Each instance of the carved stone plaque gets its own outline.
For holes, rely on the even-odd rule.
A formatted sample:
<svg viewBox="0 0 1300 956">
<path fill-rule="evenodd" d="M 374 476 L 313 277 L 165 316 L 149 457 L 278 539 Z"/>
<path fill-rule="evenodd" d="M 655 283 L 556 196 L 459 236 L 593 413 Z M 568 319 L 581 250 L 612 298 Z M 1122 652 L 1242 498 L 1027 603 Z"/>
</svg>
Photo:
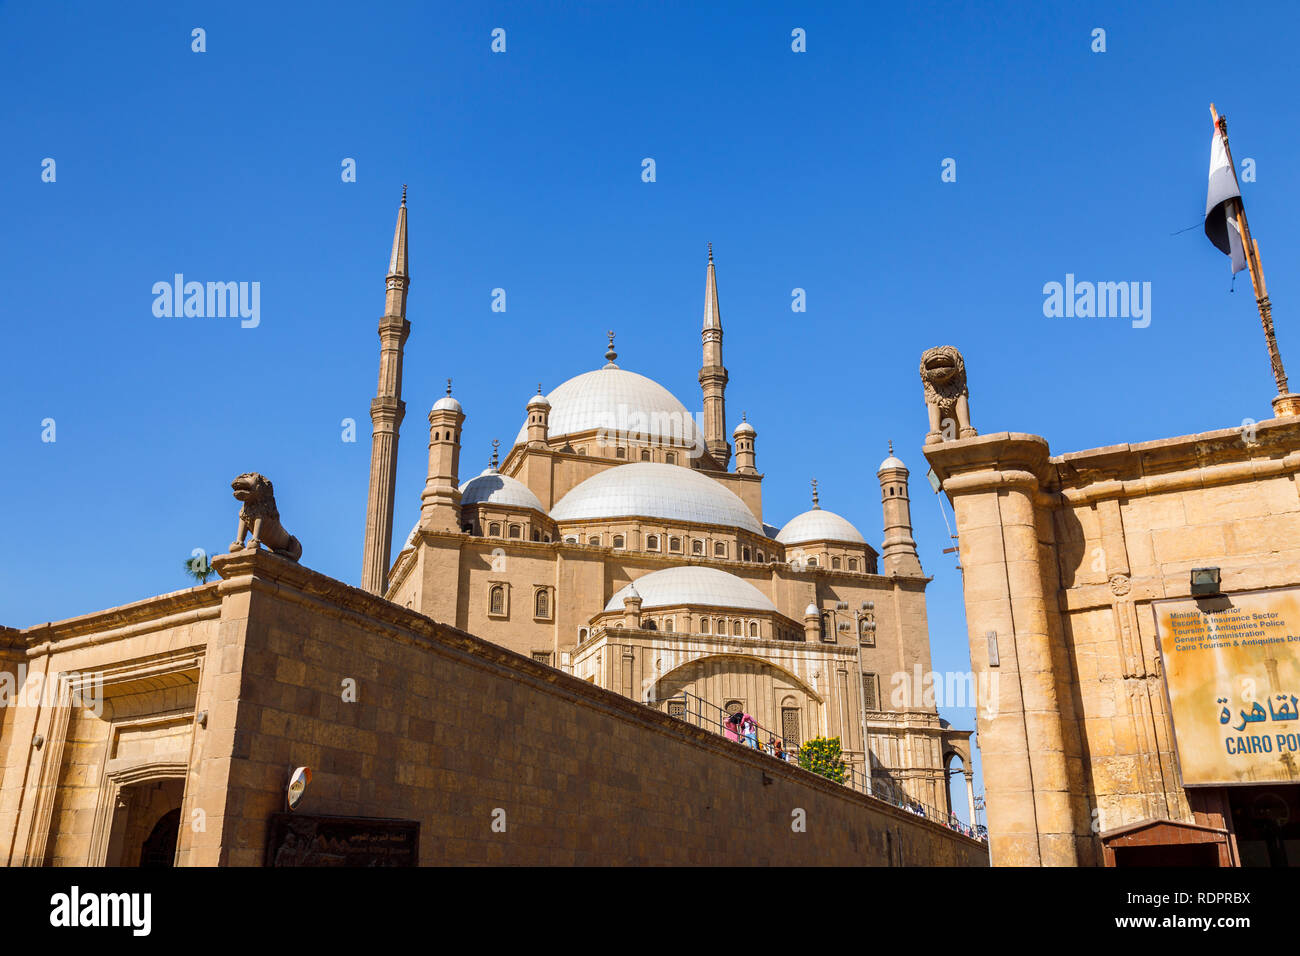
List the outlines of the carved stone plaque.
<svg viewBox="0 0 1300 956">
<path fill-rule="evenodd" d="M 272 814 L 270 818 L 265 865 L 269 867 L 412 867 L 418 865 L 419 821 L 312 815 L 285 812 Z"/>
</svg>

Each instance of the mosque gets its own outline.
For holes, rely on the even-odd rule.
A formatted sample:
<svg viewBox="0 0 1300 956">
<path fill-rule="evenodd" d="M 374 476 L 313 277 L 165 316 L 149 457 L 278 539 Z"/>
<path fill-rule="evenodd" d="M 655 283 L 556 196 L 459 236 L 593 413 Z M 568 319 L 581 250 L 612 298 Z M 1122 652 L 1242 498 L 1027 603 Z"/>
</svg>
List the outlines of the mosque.
<svg viewBox="0 0 1300 956">
<path fill-rule="evenodd" d="M 699 419 L 662 384 L 618 365 L 612 332 L 604 365 L 521 400 L 522 423 L 511 447 L 475 476 L 461 472 L 462 431 L 468 412 L 448 388 L 428 412 L 428 467 L 419 520 L 391 559 L 398 441 L 405 410 L 401 386 L 409 276 L 405 194 L 398 215 L 386 285 L 378 391 L 371 407 L 373 438 L 361 587 L 397 604 L 669 713 L 746 711 L 789 748 L 816 736 L 839 737 L 847 764 L 921 803 L 950 810 L 948 776 L 954 757 L 966 777 L 970 819 L 974 817 L 969 731 L 953 730 L 930 705 L 896 696 L 893 676 L 931 672 L 924 576 L 911 530 L 907 467 L 891 450 L 878 469 L 884 536 L 879 551 L 846 518 L 820 506 L 814 484 L 812 508 L 775 525 L 764 514 L 755 425 L 743 420 L 728 433 L 723 333 L 712 248 L 707 263 L 700 372 L 703 412 Z"/>
</svg>

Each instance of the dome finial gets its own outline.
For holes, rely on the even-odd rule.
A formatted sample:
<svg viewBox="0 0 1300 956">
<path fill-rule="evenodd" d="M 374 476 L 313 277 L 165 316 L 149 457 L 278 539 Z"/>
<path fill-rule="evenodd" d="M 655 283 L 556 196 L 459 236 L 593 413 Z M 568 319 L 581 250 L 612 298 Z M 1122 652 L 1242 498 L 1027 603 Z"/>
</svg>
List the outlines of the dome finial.
<svg viewBox="0 0 1300 956">
<path fill-rule="evenodd" d="M 492 443 L 493 449 L 491 460 L 491 469 L 493 472 L 497 472 L 499 466 L 498 457 L 498 451 L 500 443 L 500 439 L 493 439 Z"/>
<path fill-rule="evenodd" d="M 892 439 L 888 440 L 889 456 L 894 456 L 894 451 Z"/>
<path fill-rule="evenodd" d="M 811 479 L 812 489 L 812 501 L 814 510 L 820 508 L 819 502 L 818 485 L 817 478 Z"/>
<path fill-rule="evenodd" d="M 543 394 L 542 389 L 542 383 L 538 382 L 538 389 L 537 393 L 538 395 L 542 395 Z"/>
<path fill-rule="evenodd" d="M 617 353 L 614 348 L 615 332 L 611 330 L 607 332 L 609 345 L 608 350 L 605 355 L 608 363 L 606 367 L 616 367 L 614 364 L 617 357 Z"/>
</svg>

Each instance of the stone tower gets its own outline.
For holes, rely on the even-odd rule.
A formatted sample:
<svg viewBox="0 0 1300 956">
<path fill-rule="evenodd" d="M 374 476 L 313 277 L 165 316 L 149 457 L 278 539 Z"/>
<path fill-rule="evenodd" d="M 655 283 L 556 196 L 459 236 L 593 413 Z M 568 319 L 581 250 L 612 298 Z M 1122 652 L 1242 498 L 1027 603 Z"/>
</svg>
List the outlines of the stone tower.
<svg viewBox="0 0 1300 956">
<path fill-rule="evenodd" d="M 422 496 L 420 527 L 429 529 L 456 531 L 460 530 L 460 516 L 461 494 L 459 490 L 458 469 L 463 424 L 466 417 L 459 402 L 451 396 L 451 383 L 448 379 L 447 394 L 435 403 L 429 415 L 430 430 L 428 470 L 426 483 Z"/>
<path fill-rule="evenodd" d="M 386 283 L 386 307 L 377 329 L 382 344 L 377 394 L 371 405 L 372 447 L 362 574 L 363 590 L 380 595 L 386 593 L 392 535 L 399 428 L 406 409 L 401 397 L 403 350 L 410 328 L 406 315 L 406 301 L 410 278 L 408 261 L 406 191 L 405 185 L 396 224 Z"/>
<path fill-rule="evenodd" d="M 919 576 L 923 574 L 912 533 L 908 492 L 908 470 L 902 461 L 893 455 L 892 440 L 889 445 L 889 455 L 878 468 L 878 476 L 881 487 L 885 534 L 881 554 L 882 572 L 887 575 L 896 574 L 900 575 Z"/>
<path fill-rule="evenodd" d="M 527 421 L 527 438 L 529 446 L 540 447 L 545 446 L 548 436 L 549 416 L 551 405 L 548 399 L 543 395 L 539 383 L 537 395 L 533 396 L 526 405 Z"/>
<path fill-rule="evenodd" d="M 729 376 L 723 364 L 722 336 L 715 270 L 710 242 L 706 279 L 706 297 L 702 331 L 703 365 L 698 375 L 703 394 L 705 447 L 720 470 L 726 471 L 730 463 L 731 449 L 726 436 L 725 389 Z"/>
<path fill-rule="evenodd" d="M 744 418 L 732 434 L 735 441 L 736 471 L 739 474 L 757 475 L 755 446 L 756 430 Z"/>
</svg>

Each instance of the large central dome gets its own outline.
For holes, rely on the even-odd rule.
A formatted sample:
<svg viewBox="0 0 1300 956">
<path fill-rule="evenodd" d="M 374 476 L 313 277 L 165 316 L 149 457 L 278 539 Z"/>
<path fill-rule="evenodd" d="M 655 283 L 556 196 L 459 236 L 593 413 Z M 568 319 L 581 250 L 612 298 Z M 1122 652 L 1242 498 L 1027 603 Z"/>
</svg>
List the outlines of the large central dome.
<svg viewBox="0 0 1300 956">
<path fill-rule="evenodd" d="M 646 517 L 743 529 L 761 535 L 762 526 L 739 496 L 715 481 L 685 466 L 638 462 L 611 467 L 578 484 L 557 502 L 550 514 L 558 522 L 625 517 Z"/>
<path fill-rule="evenodd" d="M 661 385 L 641 375 L 611 365 L 571 378 L 546 395 L 550 405 L 548 437 L 555 438 L 596 429 L 634 433 L 655 443 L 665 443 L 679 446 L 695 444 L 697 431 L 695 420 L 682 403 Z M 516 436 L 516 444 L 527 442 L 527 423 Z"/>
</svg>

